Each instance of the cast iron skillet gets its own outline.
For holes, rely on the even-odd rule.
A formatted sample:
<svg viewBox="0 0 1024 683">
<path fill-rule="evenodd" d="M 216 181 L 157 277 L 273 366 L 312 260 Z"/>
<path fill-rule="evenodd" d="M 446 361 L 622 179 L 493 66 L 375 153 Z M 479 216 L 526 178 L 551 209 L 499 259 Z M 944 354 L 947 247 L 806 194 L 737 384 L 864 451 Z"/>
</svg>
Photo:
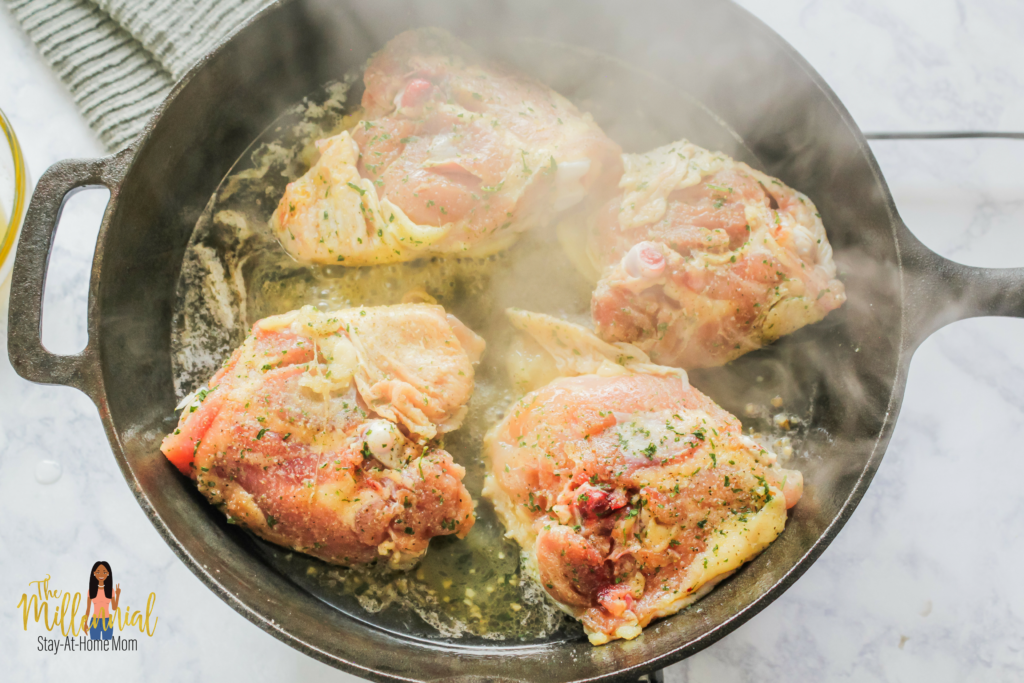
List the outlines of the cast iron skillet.
<svg viewBox="0 0 1024 683">
<path fill-rule="evenodd" d="M 1024 269 L 976 269 L 948 261 L 925 248 L 904 226 L 866 141 L 834 93 L 792 48 L 747 12 L 727 2 L 665 0 L 625 5 L 609 0 L 448 1 L 298 0 L 262 12 L 182 79 L 135 145 L 109 158 L 60 162 L 42 174 L 28 211 L 15 264 L 10 302 L 9 356 L 19 374 L 32 381 L 75 386 L 95 400 L 121 470 L 144 510 L 178 556 L 222 599 L 270 634 L 326 663 L 375 680 L 632 680 L 702 650 L 753 616 L 794 582 L 834 538 L 862 497 L 887 447 L 900 406 L 911 353 L 927 335 L 952 320 L 984 315 L 1024 315 Z M 825 321 L 721 369 L 692 374 L 692 380 L 730 410 L 780 391 L 805 398 L 813 421 L 806 435 L 810 456 L 801 462 L 808 488 L 781 537 L 758 558 L 693 608 L 653 625 L 637 640 L 593 648 L 582 639 L 562 637 L 538 644 L 417 639 L 319 599 L 267 564 L 248 539 L 205 504 L 157 450 L 175 406 L 169 350 L 175 288 L 183 253 L 196 219 L 230 165 L 284 107 L 355 67 L 397 32 L 420 25 L 442 26 L 473 45 L 524 65 L 559 88 L 590 87 L 598 120 L 637 109 L 620 75 L 636 70 L 638 82 L 684 90 L 735 131 L 765 170 L 813 197 L 823 216 L 849 293 L 849 302 Z M 89 294 L 88 345 L 78 356 L 51 355 L 40 343 L 42 295 L 49 253 L 62 205 L 74 190 L 100 184 L 112 192 L 97 243 Z M 688 134 L 703 145 L 717 145 L 677 124 L 677 112 L 661 109 L 645 121 L 663 142 Z"/>
</svg>

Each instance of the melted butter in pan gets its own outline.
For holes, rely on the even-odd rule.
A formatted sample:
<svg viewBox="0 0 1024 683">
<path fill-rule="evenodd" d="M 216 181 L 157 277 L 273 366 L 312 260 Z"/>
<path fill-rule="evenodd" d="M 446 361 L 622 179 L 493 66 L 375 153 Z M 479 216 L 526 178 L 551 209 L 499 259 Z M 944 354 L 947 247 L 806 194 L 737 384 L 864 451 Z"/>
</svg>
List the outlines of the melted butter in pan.
<svg viewBox="0 0 1024 683">
<path fill-rule="evenodd" d="M 486 467 L 481 458 L 483 436 L 515 398 L 503 362 L 512 336 L 503 310 L 512 305 L 584 321 L 588 315 L 591 284 L 581 277 L 559 247 L 556 236 L 535 231 L 504 253 L 481 259 L 438 258 L 374 267 L 305 266 L 292 260 L 272 235 L 267 224 L 286 183 L 302 174 L 312 160 L 312 142 L 353 122 L 345 116 L 345 86 L 338 83 L 291 109 L 254 144 L 219 187 L 198 222 L 184 259 L 175 313 L 172 346 L 176 389 L 182 397 L 206 381 L 239 343 L 256 320 L 311 304 L 323 310 L 400 303 L 407 295 L 431 297 L 489 342 L 477 371 L 475 389 L 463 427 L 445 438 L 444 446 L 467 471 L 464 482 L 477 502 L 478 521 L 466 540 L 437 538 L 419 567 L 409 572 L 392 572 L 383 567 L 340 568 L 253 539 L 256 548 L 269 563 L 314 594 L 359 618 L 396 631 L 431 637 L 536 641 L 573 628 L 537 587 L 521 578 L 518 546 L 504 538 L 504 530 L 480 494 Z"/>
<path fill-rule="evenodd" d="M 477 370 L 475 390 L 464 426 L 446 437 L 444 446 L 467 471 L 464 482 L 478 504 L 476 524 L 467 539 L 435 538 L 424 560 L 411 572 L 390 572 L 381 567 L 342 569 L 252 538 L 253 548 L 267 563 L 312 594 L 357 618 L 404 635 L 434 639 L 530 641 L 570 638 L 582 630 L 567 621 L 534 584 L 522 578 L 518 547 L 508 540 L 489 503 L 480 497 L 486 465 L 481 458 L 483 436 L 517 397 L 505 368 L 515 338 L 504 312 L 509 306 L 549 314 L 589 326 L 592 281 L 582 275 L 561 245 L 572 245 L 572 235 L 534 229 L 508 251 L 483 259 L 438 258 L 374 267 L 303 266 L 292 259 L 275 239 L 267 224 L 287 183 L 301 176 L 315 159 L 314 142 L 352 126 L 358 117 L 346 102 L 358 102 L 358 93 L 348 93 L 357 76 L 331 84 L 291 108 L 248 148 L 218 188 L 197 222 L 185 255 L 178 285 L 172 335 L 173 378 L 179 399 L 207 381 L 242 340 L 255 320 L 311 304 L 325 310 L 352 306 L 398 304 L 411 292 L 429 295 L 487 341 L 487 349 Z M 578 87 L 571 97 L 595 116 L 609 134 L 628 148 L 644 149 L 688 134 L 692 139 L 744 158 L 730 143 L 735 137 L 698 105 L 628 71 L 617 81 L 609 75 L 594 92 Z M 622 83 L 628 83 L 634 94 L 671 100 L 672 119 L 623 117 L 615 107 L 623 98 Z M 740 415 L 750 387 L 746 381 L 734 402 L 714 391 L 724 368 L 695 384 Z M 586 54 L 578 61 L 589 70 L 594 57 Z M 636 111 L 661 112 L 667 108 L 653 105 Z M 786 407 L 807 403 L 800 396 Z"/>
</svg>

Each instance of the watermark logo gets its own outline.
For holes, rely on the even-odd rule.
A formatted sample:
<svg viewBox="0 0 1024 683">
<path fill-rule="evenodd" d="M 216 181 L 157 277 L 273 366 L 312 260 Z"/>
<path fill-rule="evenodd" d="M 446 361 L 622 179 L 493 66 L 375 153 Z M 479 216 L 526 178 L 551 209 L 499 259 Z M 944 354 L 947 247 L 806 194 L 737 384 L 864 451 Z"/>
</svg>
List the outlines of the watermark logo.
<svg viewBox="0 0 1024 683">
<path fill-rule="evenodd" d="M 121 586 L 115 580 L 109 562 L 99 561 L 93 565 L 89 575 L 88 590 L 84 593 L 61 589 L 52 584 L 50 574 L 40 580 L 29 582 L 29 591 L 22 594 L 16 606 L 20 611 L 24 630 L 28 631 L 30 619 L 44 627 L 52 636 L 41 635 L 37 639 L 39 651 L 57 654 L 64 652 L 137 651 L 140 637 L 153 637 L 159 620 L 154 611 L 156 599 L 155 592 L 149 592 L 144 609 L 133 609 L 121 599 Z"/>
</svg>

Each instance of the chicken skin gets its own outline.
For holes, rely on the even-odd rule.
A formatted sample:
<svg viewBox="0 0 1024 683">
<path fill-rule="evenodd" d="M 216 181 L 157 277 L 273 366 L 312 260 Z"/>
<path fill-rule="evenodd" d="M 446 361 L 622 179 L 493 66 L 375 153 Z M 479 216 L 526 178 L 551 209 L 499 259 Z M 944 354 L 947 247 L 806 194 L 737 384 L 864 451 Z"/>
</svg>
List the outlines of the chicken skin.
<svg viewBox="0 0 1024 683">
<path fill-rule="evenodd" d="M 285 250 L 301 262 L 362 266 L 412 260 L 431 255 L 484 256 L 506 248 L 525 230 L 549 223 L 554 214 L 577 204 L 595 188 L 612 189 L 621 172 L 620 150 L 587 115 L 546 86 L 505 66 L 487 61 L 440 29 L 419 29 L 399 34 L 370 59 L 364 74 L 363 117 L 354 129 L 317 142 L 321 157 L 304 176 L 289 184 L 270 223 Z"/>
<path fill-rule="evenodd" d="M 819 214 L 809 198 L 743 163 L 682 140 L 644 154 L 623 156 L 625 172 L 620 182 L 621 193 L 606 204 L 590 224 L 587 252 L 601 276 L 592 298 L 592 314 L 598 334 L 606 340 L 636 344 L 658 363 L 688 368 L 721 365 L 820 319 L 845 301 L 844 286 L 837 278 L 831 249 Z"/>
<path fill-rule="evenodd" d="M 188 399 L 176 430 L 164 439 L 161 450 L 180 471 L 197 482 L 200 491 L 234 523 L 242 525 L 266 540 L 346 567 L 385 559 L 392 568 L 411 567 L 426 551 L 432 536 L 455 534 L 464 538 L 475 522 L 473 503 L 461 480 L 466 472 L 434 440 L 460 425 L 473 389 L 474 366 L 484 342 L 441 307 L 421 303 L 323 312 L 310 307 L 257 321 L 248 337 L 206 387 Z"/>
<path fill-rule="evenodd" d="M 742 434 L 740 422 L 688 383 L 685 371 L 651 364 L 642 351 L 623 345 L 604 344 L 586 329 L 543 315 L 512 311 L 513 324 L 536 341 L 535 350 L 560 376 L 526 394 L 487 436 L 484 452 L 490 467 L 483 494 L 492 501 L 509 534 L 524 549 L 528 571 L 564 611 L 581 621 L 593 645 L 636 637 L 653 619 L 677 613 L 767 547 L 784 529 L 788 510 L 802 495 L 802 476 L 775 465 L 775 456 Z"/>
</svg>

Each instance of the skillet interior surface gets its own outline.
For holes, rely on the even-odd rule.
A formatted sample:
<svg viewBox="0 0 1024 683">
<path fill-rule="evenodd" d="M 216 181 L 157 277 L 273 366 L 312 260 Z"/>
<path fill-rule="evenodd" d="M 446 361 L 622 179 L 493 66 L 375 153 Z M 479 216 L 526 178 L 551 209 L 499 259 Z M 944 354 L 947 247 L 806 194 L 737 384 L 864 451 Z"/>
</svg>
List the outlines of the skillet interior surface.
<svg viewBox="0 0 1024 683">
<path fill-rule="evenodd" d="M 891 432 L 903 381 L 899 249 L 891 200 L 869 152 L 844 109 L 808 66 L 766 27 L 730 3 L 648 2 L 625 15 L 616 3 L 389 3 L 295 1 L 263 13 L 184 79 L 142 140 L 98 246 L 99 301 L 93 321 L 102 359 L 103 387 L 98 400 L 122 468 L 158 529 L 190 567 L 232 606 L 266 630 L 323 661 L 375 679 L 430 679 L 465 675 L 530 680 L 625 678 L 694 653 L 749 618 L 787 587 L 824 548 L 864 493 Z M 813 198 L 823 216 L 850 301 L 825 321 L 722 368 L 691 373 L 692 382 L 734 413 L 780 394 L 809 417 L 798 465 L 808 485 L 782 536 L 751 564 L 688 611 L 650 626 L 638 640 L 593 648 L 574 633 L 562 633 L 543 643 L 444 641 L 409 637 L 403 621 L 371 623 L 366 615 L 311 594 L 205 503 L 159 454 L 159 440 L 173 425 L 175 403 L 170 357 L 171 322 L 178 274 L 191 231 L 212 193 L 237 158 L 285 108 L 331 80 L 356 69 L 393 34 L 420 25 L 442 26 L 484 52 L 518 65 L 582 104 L 627 151 L 640 151 L 682 136 L 752 162 Z"/>
</svg>

